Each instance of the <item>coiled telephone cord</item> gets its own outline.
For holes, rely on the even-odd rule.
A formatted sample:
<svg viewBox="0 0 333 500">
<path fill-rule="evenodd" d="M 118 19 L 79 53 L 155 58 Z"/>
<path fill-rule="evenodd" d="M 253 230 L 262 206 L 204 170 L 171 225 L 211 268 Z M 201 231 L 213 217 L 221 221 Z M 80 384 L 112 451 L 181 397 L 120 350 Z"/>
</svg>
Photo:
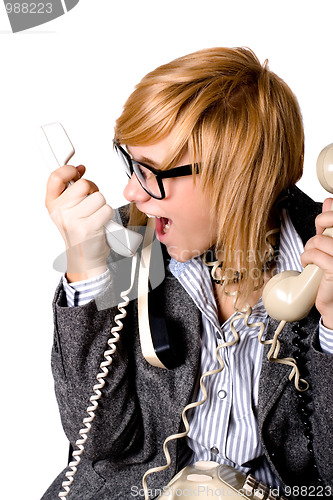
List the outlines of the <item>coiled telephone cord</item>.
<svg viewBox="0 0 333 500">
<path fill-rule="evenodd" d="M 75 444 L 78 449 L 73 451 L 73 459 L 68 466 L 69 470 L 65 473 L 67 480 L 64 480 L 62 484 L 63 491 L 59 491 L 58 498 L 64 498 L 69 494 L 71 486 L 74 480 L 74 476 L 77 472 L 77 468 L 81 460 L 81 456 L 84 451 L 84 445 L 87 440 L 91 425 L 96 415 L 96 411 L 98 407 L 100 399 L 102 395 L 102 390 L 105 384 L 105 379 L 109 372 L 109 368 L 112 363 L 112 356 L 116 350 L 116 344 L 120 337 L 119 333 L 123 328 L 123 323 L 120 321 L 125 318 L 127 314 L 125 308 L 129 302 L 128 295 L 133 288 L 137 263 L 137 255 L 135 254 L 132 259 L 131 282 L 129 289 L 120 293 L 120 295 L 123 300 L 117 307 L 121 314 L 116 315 L 114 319 L 117 325 L 111 329 L 111 334 L 107 342 L 108 346 L 103 355 L 105 359 L 100 365 L 101 372 L 96 375 L 98 382 L 93 388 L 94 393 L 90 398 L 91 405 L 86 409 L 89 416 L 83 419 L 84 427 L 79 431 L 80 437 Z"/>
<path fill-rule="evenodd" d="M 255 328 L 259 327 L 258 338 L 259 343 L 271 346 L 268 352 L 267 357 L 268 361 L 293 367 L 288 377 L 290 381 L 295 378 L 294 382 L 296 390 L 300 392 L 303 392 L 309 389 L 309 383 L 305 380 L 300 378 L 300 373 L 295 359 L 290 357 L 286 358 L 278 358 L 278 356 L 281 346 L 280 342 L 278 338 L 287 322 L 283 321 L 280 322 L 275 331 L 272 339 L 267 340 L 263 340 L 263 337 L 265 329 L 265 324 L 262 322 L 248 323 L 249 318 L 252 313 L 252 307 L 248 304 L 240 311 L 240 315 L 234 317 L 230 324 L 230 328 L 234 335 L 237 333 L 233 325 L 236 319 L 242 318 L 247 328 Z M 227 291 L 225 285 L 224 288 L 224 293 L 229 296 L 234 296 L 233 306 L 235 310 L 238 296 L 238 291 L 230 292 Z M 302 387 L 299 384 L 301 381 Z"/>
</svg>

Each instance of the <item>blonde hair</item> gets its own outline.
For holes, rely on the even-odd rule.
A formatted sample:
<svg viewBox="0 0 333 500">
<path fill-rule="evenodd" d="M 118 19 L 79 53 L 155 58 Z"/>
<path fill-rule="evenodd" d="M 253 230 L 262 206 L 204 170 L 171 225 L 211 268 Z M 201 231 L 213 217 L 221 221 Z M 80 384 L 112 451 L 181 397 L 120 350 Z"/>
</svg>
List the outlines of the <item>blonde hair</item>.
<svg viewBox="0 0 333 500">
<path fill-rule="evenodd" d="M 281 192 L 298 181 L 302 175 L 304 146 L 304 136 L 301 112 L 296 98 L 284 81 L 268 69 L 267 61 L 262 65 L 249 48 L 212 48 L 202 50 L 179 58 L 159 67 L 144 77 L 126 102 L 122 113 L 116 122 L 115 139 L 125 145 L 152 145 L 173 132 L 174 141 L 171 149 L 161 168 L 172 168 L 187 150 L 193 163 L 199 162 L 202 189 L 209 194 L 211 217 L 216 229 L 215 254 L 223 256 L 222 273 L 229 269 L 241 270 L 247 279 L 240 282 L 240 287 L 247 295 L 259 279 L 250 273 L 255 267 L 260 273 L 268 254 L 264 252 L 266 232 L 272 228 L 271 218 L 275 201 Z M 144 224 L 145 216 L 132 205 L 130 224 Z"/>
</svg>

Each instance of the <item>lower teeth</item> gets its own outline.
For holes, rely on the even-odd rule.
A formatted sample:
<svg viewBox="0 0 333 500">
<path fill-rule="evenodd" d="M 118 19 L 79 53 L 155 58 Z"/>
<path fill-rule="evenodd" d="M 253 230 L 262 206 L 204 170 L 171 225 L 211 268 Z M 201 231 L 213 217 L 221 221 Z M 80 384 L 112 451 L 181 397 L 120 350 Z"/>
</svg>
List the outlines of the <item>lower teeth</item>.
<svg viewBox="0 0 333 500">
<path fill-rule="evenodd" d="M 162 231 L 163 231 L 164 234 L 167 232 L 170 227 L 170 225 L 168 222 L 164 227 Z"/>
</svg>

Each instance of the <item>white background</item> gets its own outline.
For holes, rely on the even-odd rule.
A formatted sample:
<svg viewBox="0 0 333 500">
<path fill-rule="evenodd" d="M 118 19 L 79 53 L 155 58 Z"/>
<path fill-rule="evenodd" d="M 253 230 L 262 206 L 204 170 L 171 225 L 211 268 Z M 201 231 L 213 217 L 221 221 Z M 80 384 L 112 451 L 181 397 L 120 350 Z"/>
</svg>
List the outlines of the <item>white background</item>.
<svg viewBox="0 0 333 500">
<path fill-rule="evenodd" d="M 75 164 L 82 162 L 87 166 L 87 176 L 98 184 L 111 205 L 118 206 L 124 203 L 121 193 L 125 180 L 113 166 L 112 142 L 114 122 L 126 98 L 142 76 L 157 66 L 179 56 L 202 48 L 216 46 L 248 46 L 254 50 L 262 62 L 268 57 L 270 68 L 286 80 L 298 97 L 303 113 L 306 135 L 305 175 L 299 186 L 318 201 L 327 197 L 316 179 L 315 168 L 317 156 L 322 148 L 333 141 L 332 42 L 333 5 L 332 1 L 281 0 L 277 1 L 171 0 L 164 2 L 141 0 L 81 0 L 77 6 L 66 15 L 47 24 L 22 33 L 12 34 L 2 1 L 0 7 L 0 43 L 1 65 L 0 93 L 1 223 L 2 299 L 1 386 L 2 390 L 1 435 L 2 456 L 6 464 L 2 477 L 1 498 L 38 500 L 53 479 L 66 464 L 68 447 L 62 429 L 54 394 L 50 366 L 50 354 L 53 332 L 51 306 L 54 289 L 61 275 L 51 267 L 54 259 L 63 249 L 62 240 L 44 208 L 45 189 L 48 171 L 35 144 L 35 131 L 40 124 L 61 120 L 76 147 Z"/>
</svg>

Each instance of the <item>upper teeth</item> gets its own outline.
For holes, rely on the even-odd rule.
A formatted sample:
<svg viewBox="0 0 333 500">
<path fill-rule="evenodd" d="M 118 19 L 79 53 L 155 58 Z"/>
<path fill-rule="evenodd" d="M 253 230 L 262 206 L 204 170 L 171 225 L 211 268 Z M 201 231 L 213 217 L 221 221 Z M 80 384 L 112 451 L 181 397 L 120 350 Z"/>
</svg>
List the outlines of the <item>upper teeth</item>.
<svg viewBox="0 0 333 500">
<path fill-rule="evenodd" d="M 159 216 L 155 216 L 150 214 L 145 214 L 149 217 L 153 217 L 160 218 Z"/>
</svg>

